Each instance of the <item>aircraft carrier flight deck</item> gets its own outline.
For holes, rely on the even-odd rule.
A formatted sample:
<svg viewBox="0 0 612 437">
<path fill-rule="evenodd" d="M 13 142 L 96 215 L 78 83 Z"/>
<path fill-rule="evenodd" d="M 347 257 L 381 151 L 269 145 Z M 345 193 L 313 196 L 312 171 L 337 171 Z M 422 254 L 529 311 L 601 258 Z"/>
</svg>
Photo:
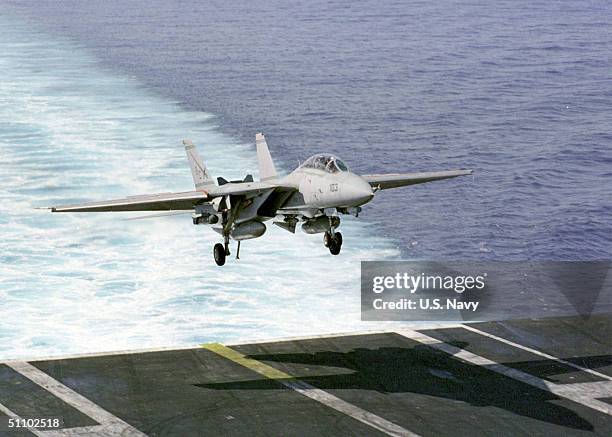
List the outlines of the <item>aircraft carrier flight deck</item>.
<svg viewBox="0 0 612 437">
<path fill-rule="evenodd" d="M 258 436 L 431 435 L 612 435 L 612 319 L 608 313 L 587 318 L 573 317 L 450 325 L 443 327 L 340 335 L 234 345 L 209 344 L 185 349 L 126 352 L 0 363 L 0 435 L 5 436 L 143 436 L 254 435 Z M 27 425 L 31 418 L 60 419 L 56 427 L 9 427 L 16 422 Z"/>
</svg>

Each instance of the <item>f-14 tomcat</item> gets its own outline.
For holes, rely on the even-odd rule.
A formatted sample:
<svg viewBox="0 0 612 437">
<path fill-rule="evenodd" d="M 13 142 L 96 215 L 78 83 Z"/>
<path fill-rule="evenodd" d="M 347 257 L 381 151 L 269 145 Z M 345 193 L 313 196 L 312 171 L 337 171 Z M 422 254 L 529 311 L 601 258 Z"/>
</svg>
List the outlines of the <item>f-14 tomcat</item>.
<svg viewBox="0 0 612 437">
<path fill-rule="evenodd" d="M 358 175 L 350 171 L 344 162 L 330 154 L 319 154 L 312 156 L 291 173 L 283 177 L 278 176 L 264 136 L 260 133 L 255 135 L 260 179 L 257 183 L 250 174 L 243 179 L 230 181 L 218 176 L 216 183 L 201 159 L 193 143 L 189 140 L 183 140 L 196 191 L 132 196 L 120 199 L 54 207 L 50 208 L 52 212 L 160 211 L 177 211 L 192 212 L 193 225 L 209 225 L 223 237 L 223 243 L 214 244 L 213 255 L 218 266 L 224 265 L 229 252 L 230 239 L 238 242 L 236 258 L 239 258 L 240 241 L 261 237 L 266 231 L 265 222 L 270 220 L 283 229 L 295 234 L 296 225 L 300 223 L 303 231 L 309 234 L 324 233 L 324 243 L 332 255 L 339 255 L 343 241 L 342 234 L 337 230 L 340 225 L 340 214 L 358 215 L 362 206 L 374 198 L 376 191 L 472 174 L 471 170 L 392 174 Z"/>
</svg>

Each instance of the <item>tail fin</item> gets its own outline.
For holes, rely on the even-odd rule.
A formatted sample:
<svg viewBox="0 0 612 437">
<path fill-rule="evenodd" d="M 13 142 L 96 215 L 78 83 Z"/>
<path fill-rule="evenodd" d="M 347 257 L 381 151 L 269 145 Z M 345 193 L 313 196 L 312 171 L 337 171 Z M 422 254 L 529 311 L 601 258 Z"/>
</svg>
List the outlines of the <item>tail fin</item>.
<svg viewBox="0 0 612 437">
<path fill-rule="evenodd" d="M 265 181 L 275 179 L 277 178 L 277 173 L 264 136 L 262 133 L 256 133 L 256 145 L 259 168 L 260 178 L 261 181 Z"/>
<path fill-rule="evenodd" d="M 185 139 L 183 142 L 189 163 L 193 179 L 196 189 L 206 188 L 215 185 L 214 181 L 211 177 L 208 171 L 191 140 Z"/>
</svg>

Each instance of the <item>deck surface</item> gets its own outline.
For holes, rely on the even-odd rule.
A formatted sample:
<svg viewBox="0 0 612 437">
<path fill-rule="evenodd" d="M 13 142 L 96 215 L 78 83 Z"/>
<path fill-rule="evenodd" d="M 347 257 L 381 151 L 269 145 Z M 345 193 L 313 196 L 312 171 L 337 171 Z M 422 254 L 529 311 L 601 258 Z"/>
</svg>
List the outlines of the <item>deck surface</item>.
<svg viewBox="0 0 612 437">
<path fill-rule="evenodd" d="M 171 436 L 228 435 L 282 436 L 397 435 L 447 436 L 499 435 L 612 435 L 612 316 L 595 314 L 589 318 L 560 318 L 460 325 L 445 328 L 311 338 L 229 346 L 209 345 L 188 349 L 110 354 L 31 361 L 8 361 L 0 364 L 0 436 L 138 435 Z M 10 418 L 61 418 L 60 428 L 8 428 Z"/>
</svg>

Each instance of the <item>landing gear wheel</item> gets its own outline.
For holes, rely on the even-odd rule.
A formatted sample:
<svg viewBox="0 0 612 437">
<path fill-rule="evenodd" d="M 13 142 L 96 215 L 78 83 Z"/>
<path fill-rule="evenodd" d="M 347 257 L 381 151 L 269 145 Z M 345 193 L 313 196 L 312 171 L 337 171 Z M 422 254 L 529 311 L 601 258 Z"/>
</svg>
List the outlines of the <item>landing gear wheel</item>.
<svg viewBox="0 0 612 437">
<path fill-rule="evenodd" d="M 336 232 L 331 238 L 328 246 L 329 250 L 332 255 L 338 255 L 340 252 L 342 244 L 342 234 L 338 232 Z"/>
<path fill-rule="evenodd" d="M 226 256 L 226 252 L 223 244 L 219 243 L 215 244 L 213 251 L 215 261 L 218 266 L 222 266 L 225 264 Z"/>
</svg>

